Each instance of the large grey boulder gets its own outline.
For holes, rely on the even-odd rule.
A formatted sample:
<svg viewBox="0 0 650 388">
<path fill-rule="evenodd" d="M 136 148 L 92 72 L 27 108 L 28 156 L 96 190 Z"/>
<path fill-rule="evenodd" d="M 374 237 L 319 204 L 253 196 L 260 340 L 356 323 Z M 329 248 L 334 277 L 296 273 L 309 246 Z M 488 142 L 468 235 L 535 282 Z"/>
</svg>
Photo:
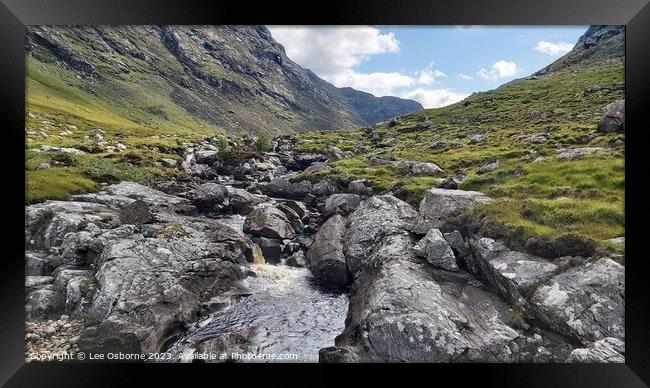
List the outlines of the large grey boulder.
<svg viewBox="0 0 650 388">
<path fill-rule="evenodd" d="M 272 180 L 271 182 L 258 184 L 260 191 L 265 194 L 271 196 L 283 198 L 301 199 L 312 192 L 312 184 L 307 180 L 294 183 L 290 181 L 290 179 L 286 177 L 280 177 Z"/>
<path fill-rule="evenodd" d="M 50 249 L 61 245 L 66 234 L 79 231 L 86 225 L 90 223 L 96 224 L 101 228 L 107 228 L 111 226 L 107 223 L 118 218 L 118 212 L 104 205 L 95 203 L 72 201 L 46 201 L 46 202 L 25 207 L 25 241 L 27 249 L 41 249 L 46 251 Z"/>
<path fill-rule="evenodd" d="M 348 269 L 343 251 L 343 240 L 346 221 L 344 217 L 339 214 L 335 214 L 328 219 L 322 226 L 316 235 L 310 248 L 307 254 L 308 266 L 321 285 L 331 288 L 343 288 L 349 285 L 351 281 L 351 277 Z"/>
<path fill-rule="evenodd" d="M 151 212 L 147 203 L 141 200 L 136 200 L 122 209 L 119 214 L 119 219 L 122 224 L 131 224 L 138 225 L 152 223 L 154 220 L 154 216 L 152 212 Z"/>
<path fill-rule="evenodd" d="M 613 337 L 606 337 L 591 344 L 586 348 L 581 348 L 573 350 L 565 362 L 572 363 L 625 363 L 625 342 Z"/>
<path fill-rule="evenodd" d="M 414 251 L 416 255 L 426 258 L 428 262 L 437 267 L 451 271 L 458 271 L 458 267 L 456 263 L 456 258 L 452 248 L 439 229 L 431 229 L 414 247 Z"/>
<path fill-rule="evenodd" d="M 481 193 L 473 191 L 456 190 L 433 188 L 427 191 L 419 206 L 419 214 L 414 228 L 416 232 L 424 234 L 431 229 L 440 227 L 451 217 L 463 211 L 471 208 L 477 205 L 491 202 L 490 198 Z"/>
<path fill-rule="evenodd" d="M 250 193 L 246 190 L 232 187 L 226 187 L 226 191 L 228 199 L 228 210 L 232 212 L 245 215 L 250 213 L 255 207 L 257 205 L 264 202 L 266 200 L 259 196 Z"/>
<path fill-rule="evenodd" d="M 389 195 L 372 196 L 363 203 L 349 216 L 347 228 L 345 234 L 345 254 L 349 269 L 355 275 L 364 267 L 369 266 L 374 258 L 372 254 L 375 249 L 387 236 L 396 235 L 408 235 L 407 231 L 415 220 L 418 213 L 407 203 Z"/>
<path fill-rule="evenodd" d="M 597 124 L 597 131 L 607 133 L 618 131 L 625 131 L 625 100 L 618 100 L 607 105 L 604 109 L 604 114 Z"/>
<path fill-rule="evenodd" d="M 201 307 L 201 303 L 213 295 L 231 288 L 242 275 L 239 266 L 244 260 L 245 241 L 241 235 L 232 229 L 217 223 L 185 224 L 188 235 L 181 237 L 134 239 L 121 239 L 108 244 L 96 262 L 95 280 L 97 288 L 92 297 L 92 302 L 87 315 L 99 324 L 89 327 L 83 334 L 79 346 L 87 351 L 106 352 L 158 352 L 166 338 L 167 333 L 181 325 L 193 322 Z"/>
<path fill-rule="evenodd" d="M 474 240 L 470 240 L 470 245 L 474 253 L 473 265 L 478 268 L 483 278 L 498 291 L 503 298 L 513 303 L 526 304 L 525 296 L 530 296 L 537 286 L 554 276 L 558 266 L 547 260 L 524 253 L 510 250 L 502 243 L 489 238 L 481 238 Z"/>
<path fill-rule="evenodd" d="M 416 175 L 427 175 L 440 174 L 446 172 L 441 168 L 437 164 L 428 162 L 415 162 L 410 167 L 411 174 Z"/>
<path fill-rule="evenodd" d="M 296 235 L 284 212 L 273 206 L 260 206 L 255 209 L 246 217 L 243 228 L 244 232 L 259 236 L 275 239 L 293 239 Z"/>
<path fill-rule="evenodd" d="M 205 183 L 198 187 L 194 192 L 192 196 L 192 203 L 201 211 L 211 212 L 220 210 L 225 206 L 228 194 L 228 190 L 225 186 L 215 183 Z"/>
<path fill-rule="evenodd" d="M 554 277 L 535 291 L 530 300 L 531 308 L 537 317 L 556 330 L 581 342 L 586 345 L 594 341 L 608 337 L 613 337 L 624 341 L 624 304 L 625 284 L 624 267 L 613 260 L 606 257 L 598 260 L 574 267 Z"/>
<path fill-rule="evenodd" d="M 324 215 L 328 216 L 336 213 L 346 215 L 350 213 L 360 205 L 360 197 L 356 194 L 332 194 L 326 199 L 324 207 Z"/>
<path fill-rule="evenodd" d="M 573 160 L 582 158 L 587 155 L 606 152 L 606 149 L 602 147 L 579 147 L 577 148 L 563 148 L 558 150 L 556 157 L 559 159 Z"/>
</svg>

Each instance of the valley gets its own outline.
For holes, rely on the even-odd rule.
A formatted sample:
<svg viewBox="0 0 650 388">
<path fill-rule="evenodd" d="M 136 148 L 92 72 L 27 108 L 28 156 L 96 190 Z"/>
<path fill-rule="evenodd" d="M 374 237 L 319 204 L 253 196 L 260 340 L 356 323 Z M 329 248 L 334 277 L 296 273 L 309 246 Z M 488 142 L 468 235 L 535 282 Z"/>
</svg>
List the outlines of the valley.
<svg viewBox="0 0 650 388">
<path fill-rule="evenodd" d="M 340 90 L 292 62 L 264 27 L 147 27 L 35 29 L 28 34 L 26 137 L 26 355 L 84 351 L 88 353 L 166 353 L 174 363 L 202 354 L 299 354 L 294 362 L 624 362 L 625 181 L 624 30 L 619 26 L 592 26 L 569 53 L 536 73 L 438 109 L 422 109 L 415 101 L 381 99 L 353 90 Z"/>
</svg>

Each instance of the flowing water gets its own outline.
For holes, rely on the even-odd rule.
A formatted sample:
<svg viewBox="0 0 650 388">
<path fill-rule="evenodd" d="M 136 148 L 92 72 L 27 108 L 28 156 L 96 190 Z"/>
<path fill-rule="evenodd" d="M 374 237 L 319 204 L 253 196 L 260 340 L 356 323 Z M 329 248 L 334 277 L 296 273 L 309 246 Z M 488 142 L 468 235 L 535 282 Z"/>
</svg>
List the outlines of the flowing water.
<svg viewBox="0 0 650 388">
<path fill-rule="evenodd" d="M 291 267 L 286 265 L 250 264 L 245 267 L 256 274 L 245 279 L 242 284 L 250 290 L 250 295 L 236 297 L 228 307 L 212 314 L 198 322 L 170 347 L 169 352 L 178 355 L 192 354 L 198 342 L 217 337 L 224 334 L 241 332 L 247 329 L 252 329 L 253 335 L 248 338 L 250 342 L 245 352 L 257 356 L 256 362 L 264 356 L 273 354 L 284 358 L 282 362 L 317 362 L 319 349 L 334 345 L 334 338 L 343 331 L 349 300 L 347 294 L 334 294 L 321 289 L 308 269 Z M 225 216 L 217 219 L 241 232 L 244 216 Z"/>
</svg>

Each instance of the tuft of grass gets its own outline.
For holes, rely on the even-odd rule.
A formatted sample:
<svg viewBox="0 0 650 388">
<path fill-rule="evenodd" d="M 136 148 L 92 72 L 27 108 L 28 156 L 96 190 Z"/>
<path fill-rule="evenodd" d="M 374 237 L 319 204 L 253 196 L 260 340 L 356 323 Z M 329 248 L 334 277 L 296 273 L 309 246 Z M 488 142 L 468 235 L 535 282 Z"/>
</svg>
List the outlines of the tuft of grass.
<svg viewBox="0 0 650 388">
<path fill-rule="evenodd" d="M 74 194 L 78 194 L 95 191 L 97 188 L 96 182 L 80 175 L 78 169 L 64 168 L 52 168 L 26 172 L 27 189 L 26 192 L 26 202 L 31 203 L 51 199 L 64 199 Z"/>
</svg>

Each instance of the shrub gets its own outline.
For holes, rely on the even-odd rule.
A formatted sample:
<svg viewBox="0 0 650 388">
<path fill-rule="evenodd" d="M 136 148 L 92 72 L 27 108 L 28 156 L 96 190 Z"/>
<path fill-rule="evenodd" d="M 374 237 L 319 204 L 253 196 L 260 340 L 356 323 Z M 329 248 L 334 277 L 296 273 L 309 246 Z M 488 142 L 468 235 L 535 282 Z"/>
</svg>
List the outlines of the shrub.
<svg viewBox="0 0 650 388">
<path fill-rule="evenodd" d="M 273 148 L 273 145 L 271 140 L 269 136 L 264 134 L 261 134 L 255 144 L 256 150 L 260 153 L 270 152 Z"/>
</svg>

